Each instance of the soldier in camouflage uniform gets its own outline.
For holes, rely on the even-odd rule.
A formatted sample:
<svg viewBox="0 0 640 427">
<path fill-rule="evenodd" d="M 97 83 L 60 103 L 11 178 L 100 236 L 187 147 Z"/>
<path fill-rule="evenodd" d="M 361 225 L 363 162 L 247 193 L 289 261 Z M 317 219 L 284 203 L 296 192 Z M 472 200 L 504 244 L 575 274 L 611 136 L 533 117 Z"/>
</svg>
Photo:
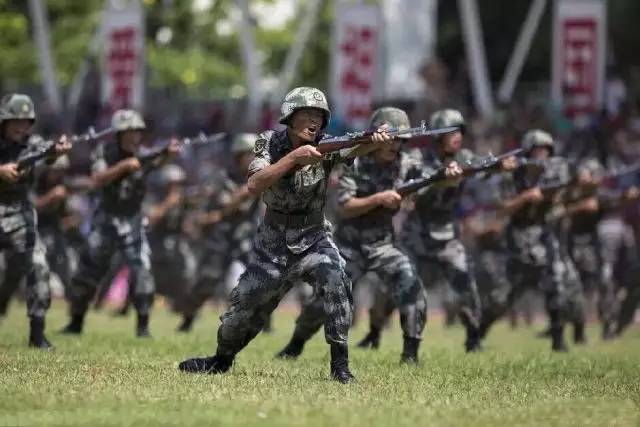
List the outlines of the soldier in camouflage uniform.
<svg viewBox="0 0 640 427">
<path fill-rule="evenodd" d="M 199 217 L 199 222 L 203 228 L 204 244 L 203 252 L 200 257 L 198 277 L 194 286 L 189 292 L 185 299 L 183 310 L 183 320 L 177 331 L 185 332 L 190 331 L 194 320 L 200 308 L 221 287 L 234 260 L 242 262 L 245 266 L 248 265 L 252 239 L 255 234 L 260 204 L 259 199 L 249 194 L 246 183 L 247 172 L 253 157 L 254 144 L 258 137 L 254 134 L 239 134 L 234 139 L 231 150 L 235 160 L 234 168 L 222 176 L 222 188 L 208 207 L 208 212 Z"/>
<path fill-rule="evenodd" d="M 38 348 L 47 349 L 52 347 L 44 334 L 45 326 L 45 315 L 50 303 L 49 269 L 46 259 L 46 250 L 37 231 L 37 215 L 29 196 L 29 191 L 34 179 L 33 166 L 23 170 L 18 169 L 17 161 L 32 152 L 42 150 L 44 142 L 41 138 L 31 136 L 31 130 L 35 121 L 35 112 L 33 103 L 27 95 L 13 94 L 3 97 L 0 103 L 0 249 L 5 258 L 6 268 L 0 287 L 0 315 L 4 315 L 10 298 L 22 279 L 26 279 L 27 310 L 30 321 L 29 345 Z M 54 147 L 49 161 L 70 150 L 70 143 L 63 137 Z"/>
<path fill-rule="evenodd" d="M 535 168 L 523 164 L 514 172 L 511 186 L 505 186 L 506 201 L 502 205 L 504 212 L 511 217 L 507 230 L 507 246 L 509 250 L 509 258 L 507 264 L 507 277 L 512 288 L 506 300 L 500 306 L 485 307 L 482 319 L 481 334 L 484 336 L 494 321 L 502 315 L 526 289 L 540 287 L 545 294 L 546 304 L 551 326 L 552 350 L 557 351 L 566 351 L 563 333 L 565 321 L 576 317 L 569 314 L 571 308 L 578 312 L 580 307 L 570 307 L 568 289 L 570 272 L 568 263 L 562 254 L 555 224 L 547 222 L 555 202 L 555 193 L 544 195 L 540 187 L 553 182 L 566 182 L 569 178 L 568 162 L 559 157 L 553 157 L 553 139 L 548 133 L 538 130 L 531 130 L 523 137 L 523 147 L 527 157 L 537 162 Z"/>
<path fill-rule="evenodd" d="M 465 130 L 465 124 L 461 112 L 454 110 L 443 110 L 433 113 L 429 124 L 434 128 L 453 126 L 459 127 L 459 131 L 443 135 L 437 138 L 434 149 L 424 153 L 424 173 L 428 175 L 445 166 L 450 179 L 440 184 L 429 187 L 419 192 L 415 200 L 415 209 L 410 213 L 403 230 L 404 236 L 402 240 L 416 260 L 416 264 L 421 271 L 421 277 L 425 283 L 439 277 L 444 277 L 448 288 L 455 297 L 454 302 L 460 319 L 466 330 L 465 349 L 469 352 L 481 350 L 481 338 L 479 333 L 480 317 L 480 302 L 475 279 L 466 250 L 459 238 L 459 228 L 454 222 L 454 211 L 457 207 L 463 186 L 461 165 L 472 163 L 474 159 L 473 153 L 461 147 Z M 505 159 L 501 165 L 503 169 L 508 168 L 513 159 Z"/>
<path fill-rule="evenodd" d="M 271 313 L 294 283 L 305 280 L 313 286 L 317 297 L 323 299 L 326 318 L 325 337 L 331 348 L 331 377 L 339 382 L 348 383 L 355 379 L 349 371 L 347 339 L 352 317 L 351 284 L 344 270 L 345 263 L 333 241 L 331 234 L 331 224 L 323 217 L 326 200 L 327 179 L 332 169 L 339 163 L 379 148 L 391 139 L 383 132 L 376 132 L 371 137 L 371 143 L 323 155 L 314 147 L 330 119 L 330 112 L 324 94 L 318 89 L 303 87 L 288 92 L 282 105 L 280 123 L 287 126 L 285 130 L 264 132 L 256 142 L 254 159 L 249 168 L 248 190 L 254 195 L 262 194 L 267 210 L 255 237 L 251 260 L 230 296 L 230 309 L 221 317 L 222 323 L 218 331 L 217 351 L 213 357 L 188 359 L 179 364 L 179 369 L 186 372 L 224 373 L 230 369 L 236 355 L 260 332 Z"/>
<path fill-rule="evenodd" d="M 393 188 L 409 179 L 419 177 L 422 169 L 405 153 L 400 153 L 400 141 L 364 157 L 357 158 L 352 167 L 345 170 L 340 178 L 338 193 L 338 213 L 340 218 L 335 236 L 336 242 L 347 263 L 347 272 L 353 284 L 369 272 L 374 272 L 391 291 L 392 298 L 384 297 L 385 301 L 392 300 L 391 311 L 394 306 L 399 308 L 404 341 L 401 360 L 407 362 L 417 362 L 419 345 L 426 320 L 427 299 L 423 285 L 408 257 L 396 246 L 392 218 L 399 208 L 401 197 Z M 279 357 L 294 358 L 300 355 L 306 342 L 320 329 L 325 319 L 323 301 L 317 298 L 305 305 L 296 323 L 296 327 L 290 342 L 278 355 Z M 396 108 L 386 107 L 374 111 L 370 121 L 370 131 L 385 125 L 401 130 L 410 128 L 409 120 L 405 112 Z M 370 318 L 371 334 L 379 335 L 387 316 L 373 311 Z"/>
<path fill-rule="evenodd" d="M 148 216 L 150 227 L 149 239 L 152 252 L 151 265 L 158 294 L 166 296 L 175 305 L 179 304 L 191 285 L 195 276 L 196 264 L 195 256 L 183 232 L 183 227 L 188 207 L 184 187 L 186 174 L 180 166 L 174 164 L 170 164 L 163 167 L 160 171 L 164 193 L 162 200 L 150 207 Z"/>
<path fill-rule="evenodd" d="M 142 211 L 142 204 L 146 191 L 146 178 L 150 171 L 164 163 L 179 152 L 178 142 L 173 140 L 164 155 L 143 166 L 138 156 L 143 135 L 146 126 L 140 114 L 131 110 L 118 110 L 112 116 L 112 126 L 116 131 L 116 143 L 101 144 L 95 151 L 92 169 L 94 182 L 100 193 L 86 247 L 82 252 L 78 271 L 72 280 L 70 294 L 70 322 L 61 332 L 69 334 L 78 334 L 82 332 L 86 312 L 99 284 L 110 268 L 112 257 L 118 253 L 129 268 L 129 286 L 133 291 L 133 302 L 138 315 L 136 333 L 140 337 L 149 336 L 148 323 L 155 287 L 151 270 L 150 251 L 146 234 L 147 219 Z"/>
</svg>

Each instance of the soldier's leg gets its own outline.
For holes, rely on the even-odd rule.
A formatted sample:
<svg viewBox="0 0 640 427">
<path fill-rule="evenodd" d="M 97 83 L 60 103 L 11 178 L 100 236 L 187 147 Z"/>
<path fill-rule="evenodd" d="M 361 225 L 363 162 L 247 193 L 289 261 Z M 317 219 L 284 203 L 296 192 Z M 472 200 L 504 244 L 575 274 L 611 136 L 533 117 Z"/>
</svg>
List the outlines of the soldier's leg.
<svg viewBox="0 0 640 427">
<path fill-rule="evenodd" d="M 139 337 L 145 337 L 149 336 L 149 316 L 153 304 L 155 289 L 155 282 L 151 272 L 151 253 L 145 231 L 141 224 L 135 223 L 132 228 L 132 232 L 125 237 L 124 240 L 120 239 L 119 246 L 120 252 L 129 268 L 129 294 L 137 313 L 137 318 L 136 335 Z"/>
<path fill-rule="evenodd" d="M 323 300 L 324 304 L 325 321 L 324 326 L 325 338 L 331 349 L 331 376 L 339 382 L 346 383 L 354 379 L 349 369 L 348 362 L 348 334 L 352 319 L 352 295 L 351 282 L 345 271 L 345 262 L 335 245 L 329 237 L 325 237 L 314 245 L 299 258 L 290 271 L 290 280 L 301 278 L 309 283 L 314 287 L 316 295 Z"/>
<path fill-rule="evenodd" d="M 396 306 L 388 286 L 378 282 L 373 284 L 372 295 L 373 298 L 372 305 L 369 310 L 369 331 L 362 341 L 358 342 L 358 347 L 365 348 L 378 349 L 380 342 L 381 332 L 389 320 Z"/>
<path fill-rule="evenodd" d="M 438 253 L 438 261 L 442 263 L 442 268 L 448 283 L 455 295 L 457 308 L 459 317 L 466 330 L 466 336 L 465 347 L 468 352 L 481 350 L 480 322 L 481 310 L 480 303 L 475 280 L 465 248 L 459 240 L 452 240 L 447 243 L 444 249 Z"/>
<path fill-rule="evenodd" d="M 507 269 L 509 261 L 508 257 L 504 254 L 491 251 L 488 251 L 480 255 L 479 261 L 476 268 L 477 273 L 478 287 L 481 291 L 482 315 L 481 314 L 480 333 L 481 337 L 485 337 L 493 323 L 510 311 L 517 317 L 517 311 L 515 308 L 515 303 L 525 289 L 521 286 L 516 287 L 511 281 Z"/>
<path fill-rule="evenodd" d="M 545 294 L 545 305 L 549 316 L 550 334 L 552 341 L 552 350 L 563 352 L 568 350 L 564 339 L 564 326 L 569 317 L 571 308 L 569 295 L 567 291 L 568 277 L 567 265 L 560 256 L 559 246 L 557 241 L 554 236 L 549 236 L 546 243 L 549 263 L 544 270 L 545 273 L 541 281 L 542 289 Z"/>
<path fill-rule="evenodd" d="M 417 362 L 419 345 L 422 338 L 422 332 L 425 326 L 427 317 L 427 299 L 424 287 L 408 257 L 394 247 L 384 247 L 379 250 L 370 269 L 376 272 L 383 283 L 390 288 L 392 300 L 381 301 L 378 306 L 377 316 L 372 316 L 372 322 L 384 322 L 392 311 L 394 306 L 399 309 L 401 326 L 403 333 L 403 343 L 402 361 L 409 362 Z M 379 328 L 385 323 L 378 323 Z"/>
<path fill-rule="evenodd" d="M 565 270 L 564 281 L 565 279 L 565 289 L 568 307 L 568 320 L 573 324 L 574 330 L 574 342 L 577 344 L 585 344 L 587 340 L 585 327 L 586 325 L 586 303 L 582 284 L 580 277 L 573 261 L 568 257 L 562 257 Z"/>
<path fill-rule="evenodd" d="M 285 280 L 285 267 L 274 263 L 268 256 L 258 253 L 255 258 L 240 277 L 238 284 L 230 293 L 230 305 L 228 309 L 221 317 L 222 322 L 218 330 L 217 350 L 214 356 L 210 357 L 188 359 L 180 363 L 179 367 L 180 371 L 195 373 L 222 373 L 229 370 L 237 353 L 241 351 L 262 329 L 267 319 L 291 286 L 290 282 Z"/>
<path fill-rule="evenodd" d="M 620 302 L 620 306 L 615 327 L 615 335 L 620 335 L 634 320 L 636 311 L 640 303 L 640 266 L 635 266 L 630 272 L 626 280 L 623 284 L 625 288 L 624 296 Z"/>
<path fill-rule="evenodd" d="M 96 292 L 97 288 L 110 269 L 112 257 L 114 253 L 116 236 L 114 231 L 106 227 L 96 227 L 91 232 L 87 240 L 85 247 L 81 252 L 78 270 L 71 282 L 69 296 L 70 312 L 71 320 L 61 332 L 69 334 L 81 334 L 84 324 L 84 320 L 88 307 Z"/>
</svg>

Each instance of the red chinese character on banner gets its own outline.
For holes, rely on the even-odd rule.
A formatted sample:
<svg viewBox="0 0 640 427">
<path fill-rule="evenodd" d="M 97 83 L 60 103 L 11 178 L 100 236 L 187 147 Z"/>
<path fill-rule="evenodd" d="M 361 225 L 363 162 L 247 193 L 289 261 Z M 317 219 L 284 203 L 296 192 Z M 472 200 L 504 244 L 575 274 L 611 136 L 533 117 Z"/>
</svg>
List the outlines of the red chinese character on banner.
<svg viewBox="0 0 640 427">
<path fill-rule="evenodd" d="M 111 106 L 114 109 L 124 108 L 130 105 L 132 96 L 133 78 L 137 69 L 138 63 L 135 44 L 137 31 L 135 27 L 122 27 L 111 32 L 109 39 L 110 43 L 107 68 L 112 81 L 112 85 L 111 93 L 109 97 Z"/>
<path fill-rule="evenodd" d="M 591 113 L 596 110 L 597 74 L 598 61 L 597 54 L 597 22 L 592 19 L 568 19 L 564 21 L 563 28 L 564 35 L 562 79 L 563 85 L 563 97 L 565 101 L 565 111 L 568 117 L 574 117 L 580 114 Z"/>
<path fill-rule="evenodd" d="M 340 76 L 340 87 L 345 99 L 345 119 L 351 123 L 367 119 L 371 112 L 371 108 L 374 72 L 374 61 L 376 45 L 375 34 L 373 27 L 350 25 L 345 28 L 345 37 L 340 47 L 345 63 L 344 67 Z"/>
</svg>

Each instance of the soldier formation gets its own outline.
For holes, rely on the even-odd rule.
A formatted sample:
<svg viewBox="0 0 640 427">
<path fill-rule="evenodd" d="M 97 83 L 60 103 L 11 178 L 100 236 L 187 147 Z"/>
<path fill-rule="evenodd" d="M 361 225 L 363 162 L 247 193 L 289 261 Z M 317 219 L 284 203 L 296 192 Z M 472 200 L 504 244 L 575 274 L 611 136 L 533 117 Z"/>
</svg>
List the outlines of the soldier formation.
<svg viewBox="0 0 640 427">
<path fill-rule="evenodd" d="M 5 315 L 11 296 L 23 280 L 30 323 L 29 346 L 46 349 L 53 347 L 45 336 L 45 315 L 50 303 L 50 269 L 61 279 L 71 318 L 61 333 L 82 334 L 88 309 L 97 292 L 121 265 L 128 268 L 129 300 L 137 312 L 136 336 L 150 337 L 149 318 L 156 293 L 164 296 L 182 319 L 177 330 L 189 332 L 202 306 L 210 298 L 225 297 L 224 281 L 234 260 L 246 266 L 231 294 L 217 334 L 217 350 L 212 356 L 184 360 L 178 369 L 192 373 L 224 373 L 230 369 L 237 354 L 262 330 L 269 330 L 272 311 L 294 286 L 309 284 L 314 291 L 303 305 L 290 341 L 276 356 L 293 360 L 302 353 L 305 343 L 323 326 L 330 349 L 330 376 L 343 384 L 355 381 L 349 366 L 348 337 L 354 314 L 353 289 L 367 273 L 375 273 L 367 334 L 357 346 L 377 349 L 384 327 L 397 307 L 403 336 L 401 363 L 416 363 L 427 318 L 427 288 L 444 288 L 446 309 L 458 317 L 466 332 L 465 351 L 479 352 L 492 324 L 510 311 L 525 292 L 542 292 L 549 323 L 548 335 L 553 351 L 567 351 L 564 328 L 571 325 L 575 344 L 586 342 L 585 327 L 590 305 L 596 303 L 604 340 L 618 336 L 632 320 L 640 295 L 636 282 L 640 265 L 631 255 L 625 284 L 613 275 L 618 260 L 598 230 L 608 214 L 639 199 L 634 185 L 619 186 L 620 177 L 636 174 L 636 168 L 609 174 L 596 159 L 569 160 L 558 155 L 553 136 L 538 129 L 525 133 L 520 149 L 501 156 L 478 156 L 465 147 L 466 124 L 460 111 L 442 110 L 433 113 L 428 128 L 434 134 L 429 149 L 407 147 L 412 137 L 427 135 L 426 127 L 412 128 L 405 111 L 387 106 L 374 111 L 367 130 L 331 140 L 324 132 L 332 116 L 325 96 L 318 88 L 300 87 L 287 94 L 281 108 L 282 130 L 236 135 L 231 146 L 232 166 L 211 181 L 190 192 L 185 171 L 173 162 L 184 145 L 175 138 L 160 149 L 144 154 L 141 145 L 146 125 L 138 111 L 115 111 L 110 128 L 99 134 L 48 141 L 31 134 L 36 117 L 32 101 L 26 95 L 6 95 L 0 104 L 0 246 L 4 263 L 0 293 L 0 316 Z M 72 142 L 112 134 L 114 140 L 97 143 L 92 155 L 91 177 L 72 180 L 67 175 Z M 90 193 L 93 207 L 90 230 L 85 237 L 80 231 L 81 218 L 68 206 L 72 193 Z M 150 173 L 160 170 L 160 191 L 152 203 L 145 203 Z M 338 179 L 334 226 L 327 220 L 331 177 Z M 407 216 L 401 224 L 394 220 L 399 211 Z M 463 197 L 472 208 L 461 209 Z"/>
</svg>

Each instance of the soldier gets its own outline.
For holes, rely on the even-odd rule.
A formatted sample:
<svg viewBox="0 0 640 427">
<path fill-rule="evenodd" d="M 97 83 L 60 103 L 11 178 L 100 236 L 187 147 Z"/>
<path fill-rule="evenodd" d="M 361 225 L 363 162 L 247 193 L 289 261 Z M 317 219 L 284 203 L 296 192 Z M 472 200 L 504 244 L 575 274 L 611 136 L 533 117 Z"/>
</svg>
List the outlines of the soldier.
<svg viewBox="0 0 640 427">
<path fill-rule="evenodd" d="M 257 225 L 257 215 L 260 207 L 259 198 L 250 195 L 246 183 L 246 178 L 249 166 L 253 158 L 254 143 L 259 137 L 254 134 L 239 134 L 234 139 L 231 150 L 234 157 L 233 169 L 222 176 L 222 188 L 209 206 L 208 211 L 199 217 L 198 221 L 203 228 L 204 246 L 200 259 L 198 270 L 198 277 L 194 286 L 186 295 L 183 307 L 183 320 L 177 331 L 186 332 L 191 330 L 193 322 L 200 308 L 221 286 L 234 260 L 241 261 L 246 267 L 251 248 L 251 239 L 254 235 Z"/>
<path fill-rule="evenodd" d="M 22 279 L 26 279 L 27 311 L 30 321 L 29 346 L 48 350 L 52 346 L 45 336 L 45 315 L 50 303 L 49 268 L 46 259 L 46 250 L 37 231 L 37 215 L 33 205 L 29 198 L 29 189 L 34 179 L 33 167 L 29 166 L 24 170 L 18 169 L 18 161 L 29 153 L 42 150 L 44 142 L 41 138 L 30 135 L 35 121 L 35 112 L 33 103 L 29 96 L 18 94 L 4 96 L 0 102 L 0 249 L 5 257 L 6 267 L 3 280 L 0 284 L 0 315 L 4 315 L 11 295 L 19 285 Z M 55 144 L 48 161 L 52 161 L 57 157 L 69 151 L 71 146 L 64 136 Z"/>
<path fill-rule="evenodd" d="M 551 182 L 566 182 L 568 178 L 568 164 L 563 158 L 553 157 L 553 139 L 548 133 L 538 130 L 533 130 L 526 133 L 523 139 L 523 146 L 526 157 L 536 162 L 536 167 L 529 167 L 525 162 L 514 172 L 512 185 L 509 189 L 510 194 L 501 206 L 505 214 L 511 216 L 507 229 L 507 246 L 509 250 L 509 258 L 507 264 L 507 275 L 511 288 L 507 299 L 501 307 L 486 307 L 482 316 L 481 334 L 484 336 L 494 321 L 501 316 L 526 289 L 540 287 L 545 294 L 546 304 L 551 326 L 552 350 L 557 351 L 567 351 L 563 335 L 564 323 L 567 317 L 568 294 L 566 287 L 568 280 L 567 262 L 562 255 L 557 233 L 553 224 L 547 222 L 549 214 L 554 205 L 553 193 L 545 196 L 540 187 Z"/>
<path fill-rule="evenodd" d="M 455 110 L 443 110 L 433 113 L 429 124 L 434 128 L 457 126 L 460 130 L 440 136 L 436 139 L 434 149 L 425 153 L 424 162 L 424 174 L 431 174 L 445 166 L 449 179 L 440 184 L 429 187 L 420 192 L 415 199 L 415 208 L 409 215 L 404 225 L 404 236 L 402 240 L 415 258 L 424 282 L 440 277 L 444 278 L 448 289 L 455 297 L 454 302 L 459 317 L 466 330 L 465 350 L 471 352 L 481 350 L 481 338 L 479 333 L 480 315 L 480 303 L 475 279 L 466 250 L 459 238 L 459 230 L 454 221 L 454 210 L 458 204 L 463 185 L 461 165 L 473 162 L 474 155 L 468 150 L 462 148 L 465 124 L 462 114 Z M 501 162 L 501 168 L 505 170 L 512 168 L 514 159 L 508 158 Z"/>
<path fill-rule="evenodd" d="M 399 207 L 402 198 L 393 188 L 407 180 L 420 176 L 420 165 L 416 165 L 406 153 L 400 153 L 401 144 L 400 139 L 408 137 L 400 135 L 397 141 L 367 156 L 356 159 L 353 166 L 344 171 L 341 177 L 338 192 L 338 206 L 339 223 L 335 236 L 339 248 L 347 262 L 347 273 L 353 284 L 369 272 L 374 272 L 391 291 L 392 299 L 383 294 L 383 300 L 392 302 L 382 315 L 373 310 L 370 317 L 371 331 L 379 335 L 388 313 L 395 307 L 399 308 L 404 341 L 401 361 L 417 363 L 419 346 L 426 319 L 427 299 L 423 285 L 408 257 L 396 246 L 392 220 Z M 296 327 L 290 342 L 277 356 L 283 358 L 296 358 L 301 354 L 305 343 L 319 330 L 326 318 L 322 299 L 316 298 L 306 304 L 296 322 Z M 397 108 L 385 107 L 375 111 L 371 117 L 369 129 L 373 130 L 386 126 L 401 130 L 410 128 L 409 119 L 405 112 Z"/>
<path fill-rule="evenodd" d="M 142 211 L 142 204 L 146 191 L 146 177 L 152 169 L 171 159 L 180 149 L 177 141 L 173 140 L 166 150 L 166 154 L 143 166 L 138 154 L 146 126 L 140 114 L 131 110 L 118 110 L 112 116 L 112 126 L 116 131 L 116 143 L 101 144 L 94 153 L 93 180 L 100 193 L 86 247 L 82 252 L 79 268 L 71 283 L 70 313 L 72 318 L 62 332 L 69 334 L 78 334 L 82 332 L 85 315 L 98 285 L 110 268 L 112 257 L 118 253 L 128 266 L 130 287 L 133 291 L 133 302 L 138 314 L 136 332 L 137 337 L 149 337 L 148 321 L 154 294 L 154 281 L 150 271 L 150 253 L 146 233 L 147 220 Z"/>
<path fill-rule="evenodd" d="M 331 348 L 331 377 L 342 383 L 352 382 L 354 378 L 349 369 L 347 339 L 352 317 L 351 284 L 344 270 L 345 263 L 334 243 L 331 234 L 331 225 L 324 216 L 328 175 L 337 164 L 358 155 L 364 155 L 380 147 L 391 139 L 383 132 L 373 133 L 368 144 L 362 144 L 350 149 L 322 155 L 315 147 L 330 119 L 330 111 L 324 94 L 317 89 L 300 86 L 287 94 L 282 105 L 280 123 L 286 125 L 286 130 L 264 132 L 255 143 L 255 157 L 249 168 L 248 190 L 255 196 L 262 194 L 268 209 L 255 237 L 251 260 L 230 296 L 230 309 L 221 317 L 222 323 L 218 331 L 217 350 L 213 357 L 187 359 L 178 366 L 184 372 L 224 373 L 230 369 L 235 357 L 261 330 L 271 313 L 294 283 L 305 280 L 313 286 L 317 297 L 323 299 L 326 317 L 325 336 Z"/>
<path fill-rule="evenodd" d="M 183 229 L 187 208 L 187 202 L 184 187 L 187 173 L 179 166 L 172 163 L 163 167 L 160 171 L 164 194 L 162 200 L 149 207 L 149 217 L 150 233 L 149 237 L 152 254 L 152 271 L 158 294 L 164 295 L 172 301 L 175 307 L 182 299 L 190 287 L 195 275 L 196 266 L 195 255 L 186 239 Z"/>
</svg>

